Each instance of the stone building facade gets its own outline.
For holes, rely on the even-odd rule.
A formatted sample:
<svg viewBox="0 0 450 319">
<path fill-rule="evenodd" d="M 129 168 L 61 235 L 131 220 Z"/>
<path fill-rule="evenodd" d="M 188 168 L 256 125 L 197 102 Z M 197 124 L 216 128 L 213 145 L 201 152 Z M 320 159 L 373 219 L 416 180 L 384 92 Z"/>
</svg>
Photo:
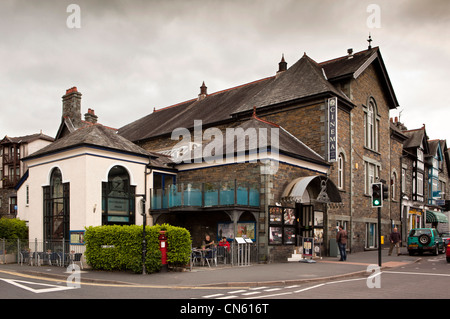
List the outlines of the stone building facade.
<svg viewBox="0 0 450 319">
<path fill-rule="evenodd" d="M 166 223 L 184 227 L 190 231 L 194 246 L 200 246 L 206 234 L 217 240 L 224 237 L 231 241 L 238 237 L 246 237 L 254 241 L 259 262 L 285 261 L 304 238 L 314 238 L 321 255 L 332 255 L 337 226 L 341 225 L 350 233 L 347 248 L 350 252 L 377 249 L 379 235 L 388 236 L 394 226 L 400 227 L 404 240 L 410 227 L 423 225 L 443 211 L 449 188 L 448 177 L 449 156 L 445 141 L 429 142 L 424 129 L 409 131 L 397 121 L 390 121 L 390 111 L 397 107 L 398 103 L 379 49 L 370 47 L 366 50 L 319 63 L 305 54 L 289 68 L 283 56 L 275 75 L 225 90 L 208 94 L 206 84 L 202 84 L 198 97 L 153 112 L 117 130 L 98 124 L 96 114 L 90 109 L 81 119 L 81 94 L 76 87 L 67 90 L 62 99 L 62 116 L 55 142 L 37 152 L 26 157 L 24 162 L 32 168 L 19 184 L 19 215 L 30 221 L 31 233 L 44 239 L 69 238 L 70 233 L 91 225 L 119 224 Z M 60 174 L 65 186 L 65 205 L 58 216 L 43 208 L 46 192 Z M 378 214 L 371 204 L 371 184 L 383 181 L 389 189 L 381 210 L 381 234 L 378 234 Z M 112 196 L 121 179 L 128 185 L 124 197 Z M 50 227 L 59 215 L 64 216 L 64 232 Z M 27 202 L 27 188 L 33 189 L 31 200 Z M 143 208 L 138 198 L 146 199 Z M 77 164 L 78 172 L 69 169 Z M 79 176 L 90 176 L 83 180 Z"/>
<path fill-rule="evenodd" d="M 322 159 L 322 169 L 310 169 L 311 158 L 302 158 L 307 165 L 294 165 L 293 161 L 300 157 L 296 150 L 286 151 L 291 161 L 287 163 L 281 161 L 275 174 L 256 174 L 251 168 L 253 163 L 245 163 L 229 166 L 204 168 L 199 166 L 194 170 L 185 170 L 182 165 L 169 165 L 178 183 L 197 180 L 216 181 L 221 178 L 245 181 L 259 181 L 260 204 L 244 215 L 258 223 L 256 240 L 260 248 L 260 260 L 275 255 L 285 258 L 289 250 L 285 245 L 275 246 L 270 244 L 270 206 L 292 207 L 296 213 L 296 236 L 319 236 L 323 242 L 323 253 L 329 253 L 329 245 L 334 238 L 337 225 L 342 224 L 350 233 L 348 248 L 351 252 L 377 248 L 377 211 L 371 207 L 371 183 L 382 180 L 389 184 L 392 174 L 399 174 L 403 137 L 401 133 L 392 131 L 388 113 L 397 107 L 398 103 L 378 47 L 356 53 L 349 51 L 347 55 L 333 60 L 317 63 L 305 54 L 288 69 L 283 57 L 277 75 L 209 95 L 203 82 L 200 97 L 156 111 L 120 129 L 118 133 L 144 148 L 155 152 L 171 150 L 178 141 L 171 140 L 171 132 L 178 127 L 184 127 L 192 132 L 194 120 L 202 120 L 203 130 L 214 127 L 222 131 L 246 121 L 254 114 L 261 120 L 281 127 L 293 137 Z M 400 193 L 396 192 L 395 198 L 386 200 L 382 209 L 382 235 L 388 235 L 393 224 L 400 224 Z M 308 184 L 309 199 L 306 203 L 297 193 L 295 201 L 289 193 L 290 182 L 297 186 L 301 185 L 301 177 L 320 175 L 316 180 L 316 185 Z M 329 111 L 330 100 L 337 102 L 336 143 L 330 140 L 328 133 L 332 124 Z M 310 208 L 314 220 L 316 213 L 323 220 L 318 227 L 302 225 L 303 212 Z M 324 203 L 316 200 L 323 186 L 322 178 L 329 195 L 337 201 Z M 151 210 L 155 222 L 168 217 L 171 211 Z M 212 222 L 210 228 L 215 228 Z"/>
</svg>

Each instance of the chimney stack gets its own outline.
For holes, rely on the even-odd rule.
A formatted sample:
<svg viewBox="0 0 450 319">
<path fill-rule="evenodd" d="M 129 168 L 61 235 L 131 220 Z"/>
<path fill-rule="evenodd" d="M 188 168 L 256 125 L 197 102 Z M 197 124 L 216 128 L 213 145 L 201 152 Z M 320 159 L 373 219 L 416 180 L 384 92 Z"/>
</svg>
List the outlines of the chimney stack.
<svg viewBox="0 0 450 319">
<path fill-rule="evenodd" d="M 207 86 L 206 88 L 205 84 L 203 80 L 202 86 L 200 88 L 200 94 L 198 96 L 198 100 L 202 100 L 207 97 Z"/>
<path fill-rule="evenodd" d="M 69 118 L 72 122 L 75 128 L 79 128 L 82 122 L 81 111 L 81 99 L 82 93 L 78 92 L 77 87 L 73 87 L 66 90 L 66 94 L 62 98 L 63 109 L 62 112 L 62 118 Z"/>
<path fill-rule="evenodd" d="M 94 124 L 97 123 L 98 117 L 95 113 L 94 110 L 89 108 L 87 113 L 84 114 L 86 123 L 87 122 L 92 123 Z"/>
</svg>

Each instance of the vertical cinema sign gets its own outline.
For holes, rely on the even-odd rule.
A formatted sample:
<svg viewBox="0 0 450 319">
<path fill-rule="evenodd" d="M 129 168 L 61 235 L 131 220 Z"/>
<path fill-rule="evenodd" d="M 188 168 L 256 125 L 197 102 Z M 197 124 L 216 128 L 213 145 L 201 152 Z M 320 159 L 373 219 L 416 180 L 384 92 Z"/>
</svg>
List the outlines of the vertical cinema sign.
<svg viewBox="0 0 450 319">
<path fill-rule="evenodd" d="M 328 99 L 328 161 L 331 162 L 337 161 L 337 97 Z"/>
</svg>

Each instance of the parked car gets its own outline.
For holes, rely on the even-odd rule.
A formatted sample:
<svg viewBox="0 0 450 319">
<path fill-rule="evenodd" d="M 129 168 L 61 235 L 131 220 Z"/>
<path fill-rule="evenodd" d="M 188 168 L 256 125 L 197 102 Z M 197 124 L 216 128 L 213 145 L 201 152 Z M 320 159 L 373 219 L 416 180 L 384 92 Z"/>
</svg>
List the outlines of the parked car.
<svg viewBox="0 0 450 319">
<path fill-rule="evenodd" d="M 447 246 L 450 242 L 450 232 L 444 232 L 440 233 L 440 235 L 444 242 L 444 245 Z"/>
<path fill-rule="evenodd" d="M 412 229 L 409 234 L 407 244 L 407 248 L 410 256 L 416 253 L 422 253 L 426 251 L 438 256 L 438 253 L 444 253 L 446 248 L 443 240 L 436 229 L 432 228 L 419 228 L 415 229 Z"/>
<path fill-rule="evenodd" d="M 447 245 L 446 254 L 446 258 L 447 262 L 450 262 L 450 244 Z"/>
</svg>

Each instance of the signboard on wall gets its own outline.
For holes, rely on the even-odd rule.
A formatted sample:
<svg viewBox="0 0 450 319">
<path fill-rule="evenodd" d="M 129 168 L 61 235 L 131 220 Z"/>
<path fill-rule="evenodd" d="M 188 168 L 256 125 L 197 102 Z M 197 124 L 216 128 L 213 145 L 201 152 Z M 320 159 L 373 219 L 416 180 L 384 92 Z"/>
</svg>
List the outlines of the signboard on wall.
<svg viewBox="0 0 450 319">
<path fill-rule="evenodd" d="M 337 136 L 338 138 L 337 131 L 337 97 L 328 99 L 328 161 L 331 162 L 337 161 Z"/>
<path fill-rule="evenodd" d="M 70 244 L 73 245 L 83 245 L 85 244 L 84 239 L 85 230 L 71 230 L 70 233 Z"/>
</svg>

